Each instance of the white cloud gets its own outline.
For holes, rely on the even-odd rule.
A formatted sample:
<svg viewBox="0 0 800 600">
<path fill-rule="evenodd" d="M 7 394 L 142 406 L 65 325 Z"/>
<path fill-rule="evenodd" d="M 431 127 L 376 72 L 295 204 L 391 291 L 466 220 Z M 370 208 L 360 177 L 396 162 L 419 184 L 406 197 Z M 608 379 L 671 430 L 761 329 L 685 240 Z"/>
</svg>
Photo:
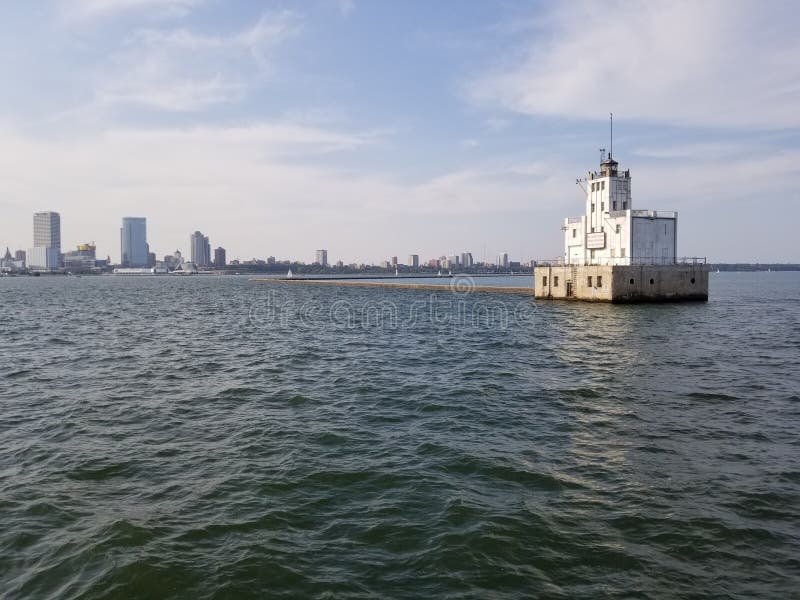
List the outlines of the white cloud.
<svg viewBox="0 0 800 600">
<path fill-rule="evenodd" d="M 356 4 L 354 0 L 336 0 L 337 9 L 343 17 L 349 16 L 356 8 Z"/>
<path fill-rule="evenodd" d="M 65 246 L 87 239 L 95 239 L 103 253 L 117 254 L 119 218 L 127 214 L 148 216 L 152 247 L 162 253 L 185 241 L 189 231 L 199 228 L 227 247 L 233 256 L 265 256 L 267 252 L 302 257 L 305 247 L 325 238 L 353 259 L 379 258 L 391 235 L 414 248 L 439 245 L 439 236 L 422 241 L 415 229 L 404 232 L 391 224 L 395 218 L 431 218 L 418 227 L 438 229 L 441 218 L 450 220 L 456 207 L 459 218 L 529 207 L 532 178 L 515 178 L 489 169 L 476 168 L 445 174 L 420 183 L 395 181 L 389 174 L 335 167 L 324 158 L 326 153 L 361 150 L 382 142 L 382 132 L 341 130 L 275 120 L 234 126 L 151 129 L 119 128 L 61 139 L 35 139 L 7 129 L 0 138 L 0 155 L 15 157 L 0 164 L 0 173 L 5 189 L 7 224 L 18 224 L 19 238 L 8 243 L 25 248 L 30 214 L 44 203 L 62 214 Z M 389 233 L 379 228 L 388 223 Z"/>
<path fill-rule="evenodd" d="M 136 31 L 126 40 L 121 51 L 113 55 L 96 79 L 95 103 L 104 106 L 119 104 L 127 105 L 136 104 L 162 110 L 179 111 L 199 110 L 218 104 L 235 102 L 243 98 L 251 86 L 259 84 L 271 73 L 270 51 L 300 30 L 302 20 L 300 16 L 290 11 L 265 13 L 251 26 L 230 35 L 201 35 L 185 29 L 148 29 Z"/>
<path fill-rule="evenodd" d="M 192 8 L 200 4 L 204 0 L 62 0 L 62 11 L 66 16 L 75 18 L 102 17 L 130 11 L 145 10 L 151 15 L 166 16 L 182 16 L 190 12 Z"/>
<path fill-rule="evenodd" d="M 635 2 L 618 0 L 610 2 L 575 2 L 553 5 L 552 13 L 543 18 L 548 28 L 535 31 L 535 38 L 501 65 L 472 82 L 468 89 L 472 99 L 482 104 L 534 115 L 599 118 L 611 111 L 635 119 L 674 124 L 774 128 L 800 126 L 800 118 L 800 39 L 797 35 L 796 5 L 791 4 L 712 0 L 702 2 L 686 1 Z"/>
</svg>

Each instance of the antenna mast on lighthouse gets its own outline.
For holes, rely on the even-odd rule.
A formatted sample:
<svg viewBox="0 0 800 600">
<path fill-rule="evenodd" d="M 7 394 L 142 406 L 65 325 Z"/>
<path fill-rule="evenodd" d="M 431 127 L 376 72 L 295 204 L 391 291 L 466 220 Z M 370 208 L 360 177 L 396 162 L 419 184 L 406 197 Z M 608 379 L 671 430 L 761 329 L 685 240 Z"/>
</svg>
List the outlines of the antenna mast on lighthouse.
<svg viewBox="0 0 800 600">
<path fill-rule="evenodd" d="M 610 113 L 610 144 L 609 159 L 611 159 L 613 154 L 613 113 Z"/>
</svg>

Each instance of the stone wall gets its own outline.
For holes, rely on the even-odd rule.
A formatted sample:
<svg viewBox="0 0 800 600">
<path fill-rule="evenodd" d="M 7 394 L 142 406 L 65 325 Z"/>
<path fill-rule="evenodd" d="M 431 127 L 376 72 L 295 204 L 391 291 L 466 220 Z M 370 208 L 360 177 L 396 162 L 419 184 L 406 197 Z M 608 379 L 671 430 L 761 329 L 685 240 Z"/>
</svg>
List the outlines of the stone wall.
<svg viewBox="0 0 800 600">
<path fill-rule="evenodd" d="M 536 298 L 624 303 L 670 301 L 708 301 L 708 271 L 706 265 L 679 265 L 599 266 L 539 266 L 534 269 L 534 293 Z"/>
</svg>

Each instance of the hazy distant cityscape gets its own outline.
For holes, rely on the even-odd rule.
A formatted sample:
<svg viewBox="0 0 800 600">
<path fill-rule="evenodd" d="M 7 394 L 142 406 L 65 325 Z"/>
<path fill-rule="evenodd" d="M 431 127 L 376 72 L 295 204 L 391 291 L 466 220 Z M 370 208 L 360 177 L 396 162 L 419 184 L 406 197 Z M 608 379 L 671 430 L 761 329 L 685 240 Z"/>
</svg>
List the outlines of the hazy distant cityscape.
<svg viewBox="0 0 800 600">
<path fill-rule="evenodd" d="M 296 259 L 278 259 L 274 256 L 244 260 L 228 260 L 226 247 L 218 246 L 212 250 L 209 236 L 200 231 L 189 233 L 189 251 L 186 255 L 179 249 L 160 257 L 152 251 L 147 239 L 147 217 L 123 217 L 120 229 L 120 259 L 115 263 L 108 254 L 105 259 L 98 257 L 95 242 L 80 243 L 72 250 L 63 249 L 61 238 L 61 214 L 53 211 L 42 211 L 33 214 L 33 243 L 30 248 L 13 251 L 9 247 L 0 261 L 0 270 L 4 274 L 80 273 L 85 274 L 192 274 L 218 272 L 286 272 L 289 268 L 298 273 L 343 272 L 369 272 L 419 273 L 440 271 L 468 273 L 501 273 L 530 271 L 536 261 L 512 261 L 507 252 L 498 253 L 493 261 L 476 261 L 471 252 L 452 253 L 421 260 L 419 254 L 409 254 L 403 262 L 397 254 L 377 263 L 344 263 L 341 259 L 331 263 L 327 249 L 316 249 L 313 262 Z"/>
</svg>

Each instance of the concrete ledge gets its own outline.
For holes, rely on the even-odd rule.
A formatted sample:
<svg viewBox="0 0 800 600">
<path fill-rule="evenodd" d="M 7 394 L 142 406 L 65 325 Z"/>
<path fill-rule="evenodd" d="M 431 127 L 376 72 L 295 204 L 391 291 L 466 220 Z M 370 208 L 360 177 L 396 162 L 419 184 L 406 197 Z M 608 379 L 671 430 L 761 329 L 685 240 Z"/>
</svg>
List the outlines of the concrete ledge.
<svg viewBox="0 0 800 600">
<path fill-rule="evenodd" d="M 534 296 L 534 288 L 524 287 L 483 286 L 465 287 L 456 284 L 455 286 L 443 285 L 408 283 L 368 282 L 364 281 L 344 280 L 281 279 L 273 278 L 252 278 L 248 281 L 263 283 L 317 285 L 348 287 L 383 288 L 407 289 L 464 293 L 471 292 L 517 294 Z"/>
</svg>

